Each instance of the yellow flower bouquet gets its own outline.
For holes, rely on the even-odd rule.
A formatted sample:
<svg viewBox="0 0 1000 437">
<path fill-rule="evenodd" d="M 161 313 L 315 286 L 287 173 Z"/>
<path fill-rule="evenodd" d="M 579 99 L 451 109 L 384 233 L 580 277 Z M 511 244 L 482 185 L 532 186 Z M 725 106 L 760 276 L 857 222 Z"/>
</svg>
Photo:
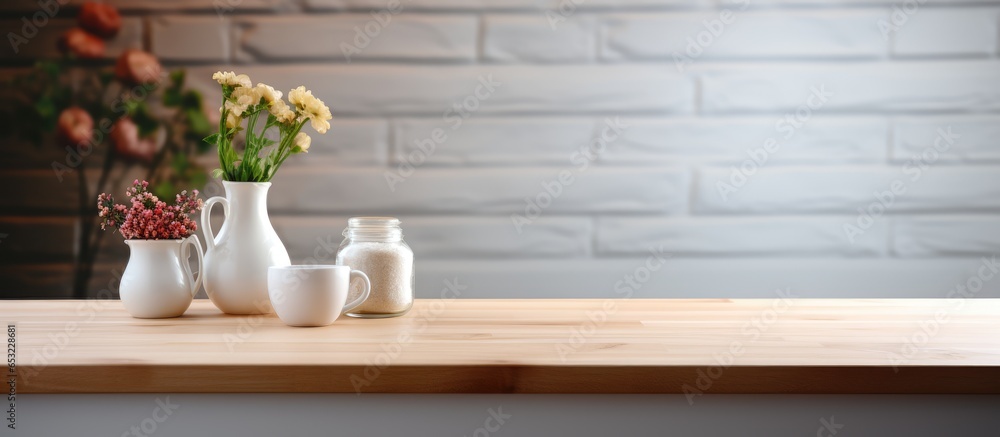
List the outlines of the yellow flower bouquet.
<svg viewBox="0 0 1000 437">
<path fill-rule="evenodd" d="M 331 112 L 325 104 L 302 85 L 292 90 L 288 94 L 290 105 L 282 99 L 282 93 L 263 83 L 254 86 L 247 75 L 219 71 L 212 76 L 222 87 L 223 101 L 218 133 L 208 136 L 204 141 L 217 146 L 221 168 L 213 170 L 213 176 L 234 182 L 269 182 L 286 158 L 294 154 L 307 153 L 312 139 L 300 129 L 308 122 L 320 134 L 326 133 L 330 126 Z M 241 153 L 234 148 L 233 141 L 241 130 L 245 132 L 245 145 Z M 277 141 L 266 137 L 266 131 L 276 127 L 279 133 Z M 267 114 L 263 127 L 258 127 L 262 114 Z"/>
</svg>

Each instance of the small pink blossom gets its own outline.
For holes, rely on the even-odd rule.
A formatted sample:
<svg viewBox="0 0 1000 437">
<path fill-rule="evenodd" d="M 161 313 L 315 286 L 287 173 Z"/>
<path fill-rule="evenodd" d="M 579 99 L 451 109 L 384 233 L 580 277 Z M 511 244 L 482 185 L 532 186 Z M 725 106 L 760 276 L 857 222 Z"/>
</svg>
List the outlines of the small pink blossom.
<svg viewBox="0 0 1000 437">
<path fill-rule="evenodd" d="M 197 225 L 188 215 L 201 211 L 204 202 L 198 196 L 198 190 L 192 190 L 190 196 L 186 190 L 175 196 L 175 205 L 168 205 L 148 190 L 149 182 L 135 180 L 132 186 L 126 189 L 126 195 L 130 197 L 131 206 L 115 204 L 114 199 L 110 194 L 104 193 L 98 196 L 98 215 L 101 219 L 101 229 L 115 228 L 127 239 L 181 239 L 192 235 L 197 229 Z"/>
</svg>

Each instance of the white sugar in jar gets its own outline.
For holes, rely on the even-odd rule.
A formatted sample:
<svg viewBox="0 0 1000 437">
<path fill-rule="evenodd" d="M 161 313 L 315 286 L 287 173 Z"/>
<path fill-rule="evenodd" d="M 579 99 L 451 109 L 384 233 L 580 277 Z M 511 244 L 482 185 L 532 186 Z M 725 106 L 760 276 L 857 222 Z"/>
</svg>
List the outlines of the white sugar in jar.
<svg viewBox="0 0 1000 437">
<path fill-rule="evenodd" d="M 348 225 L 343 234 L 346 238 L 341 244 L 337 254 L 337 265 L 348 265 L 353 269 L 362 271 L 369 277 L 371 284 L 370 296 L 365 302 L 346 314 L 353 317 L 368 318 L 380 318 L 400 316 L 408 312 L 412 306 L 414 298 L 414 283 L 413 252 L 403 240 L 400 220 L 390 217 L 355 217 L 348 220 Z M 360 287 L 356 287 L 352 284 L 349 301 L 360 294 Z"/>
</svg>

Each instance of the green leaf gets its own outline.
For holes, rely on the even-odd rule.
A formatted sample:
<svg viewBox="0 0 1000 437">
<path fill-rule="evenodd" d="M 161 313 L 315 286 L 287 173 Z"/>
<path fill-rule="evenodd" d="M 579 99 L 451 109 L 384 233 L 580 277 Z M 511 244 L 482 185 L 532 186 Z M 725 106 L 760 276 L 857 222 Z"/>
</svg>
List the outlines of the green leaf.
<svg viewBox="0 0 1000 437">
<path fill-rule="evenodd" d="M 61 70 L 58 63 L 50 61 L 41 61 L 36 64 L 37 68 L 47 75 L 51 78 L 57 78 Z"/>
<path fill-rule="evenodd" d="M 185 80 L 185 71 L 181 69 L 182 70 L 175 70 L 171 72 L 169 76 L 170 82 L 172 87 L 177 88 L 182 87 Z"/>
<path fill-rule="evenodd" d="M 170 181 L 162 181 L 153 188 L 153 193 L 161 199 L 172 199 L 176 193 L 175 189 L 173 185 Z"/>
<path fill-rule="evenodd" d="M 203 141 L 199 141 L 195 140 L 194 144 L 195 144 L 196 149 L 199 154 L 203 154 L 207 152 L 212 148 L 213 144 L 210 144 Z"/>
<path fill-rule="evenodd" d="M 182 101 L 182 96 L 180 90 L 173 88 L 168 88 L 164 91 L 162 99 L 165 106 L 170 107 L 177 107 L 181 105 Z"/>
<path fill-rule="evenodd" d="M 114 73 L 111 71 L 103 71 L 98 74 L 98 78 L 101 84 L 105 87 L 113 81 L 115 77 Z"/>
<path fill-rule="evenodd" d="M 207 175 L 202 172 L 197 172 L 192 175 L 190 179 L 190 185 L 193 187 L 203 187 L 207 185 L 208 181 Z"/>
<path fill-rule="evenodd" d="M 136 124 L 138 128 L 140 137 L 146 137 L 155 132 L 160 125 L 160 121 L 151 113 L 148 107 L 145 103 L 141 103 L 136 106 L 134 111 L 132 114 L 132 119 Z"/>
<path fill-rule="evenodd" d="M 174 156 L 171 162 L 171 166 L 175 173 L 179 175 L 186 173 L 190 165 L 186 155 L 182 152 L 177 152 Z"/>
<path fill-rule="evenodd" d="M 260 151 L 260 150 L 276 143 L 276 142 L 267 138 L 263 137 L 259 137 L 255 135 L 251 135 L 247 135 L 248 150 Z"/>
<path fill-rule="evenodd" d="M 217 144 L 219 137 L 219 133 L 214 133 L 212 134 L 207 136 L 203 138 L 203 141 L 208 144 L 213 145 Z"/>
<path fill-rule="evenodd" d="M 139 106 L 141 105 L 140 101 L 132 99 L 125 99 L 122 103 L 122 105 L 126 114 L 131 117 L 139 110 Z"/>
<path fill-rule="evenodd" d="M 221 179 L 224 175 L 224 171 L 220 168 L 217 168 L 212 170 L 211 174 L 213 178 Z"/>
<path fill-rule="evenodd" d="M 56 110 L 55 103 L 51 95 L 44 93 L 34 105 L 36 111 L 40 117 L 45 118 L 50 117 L 55 115 Z"/>
<path fill-rule="evenodd" d="M 185 109 L 194 110 L 202 110 L 203 106 L 203 99 L 201 95 L 198 91 L 193 90 L 189 90 L 183 94 L 182 101 L 182 105 Z"/>
<path fill-rule="evenodd" d="M 193 133 L 199 136 L 203 135 L 211 130 L 211 125 L 208 119 L 200 107 L 196 109 L 188 109 L 185 114 L 187 118 L 190 129 Z"/>
</svg>

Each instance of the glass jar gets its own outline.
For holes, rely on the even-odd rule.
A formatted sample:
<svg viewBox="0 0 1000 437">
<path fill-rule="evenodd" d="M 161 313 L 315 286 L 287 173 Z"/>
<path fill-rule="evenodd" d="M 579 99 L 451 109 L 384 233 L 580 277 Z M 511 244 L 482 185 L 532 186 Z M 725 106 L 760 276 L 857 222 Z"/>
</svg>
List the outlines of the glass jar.
<svg viewBox="0 0 1000 437">
<path fill-rule="evenodd" d="M 353 269 L 362 271 L 369 277 L 371 284 L 370 296 L 364 303 L 346 314 L 353 317 L 368 318 L 380 318 L 400 316 L 408 312 L 412 306 L 414 298 L 414 280 L 413 253 L 409 246 L 404 242 L 399 220 L 391 217 L 355 217 L 349 219 L 348 226 L 343 233 L 345 238 L 338 249 L 336 264 L 349 266 Z M 361 290 L 352 285 L 348 301 L 359 295 Z"/>
</svg>

